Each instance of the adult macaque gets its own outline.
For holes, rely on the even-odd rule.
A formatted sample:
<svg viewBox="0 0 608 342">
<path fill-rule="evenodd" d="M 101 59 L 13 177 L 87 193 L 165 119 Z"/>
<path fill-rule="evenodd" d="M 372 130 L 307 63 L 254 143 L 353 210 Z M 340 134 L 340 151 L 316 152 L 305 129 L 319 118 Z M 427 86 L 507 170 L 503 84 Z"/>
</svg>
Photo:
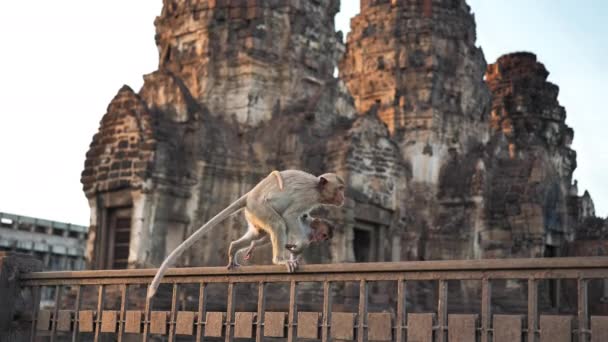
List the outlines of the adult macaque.
<svg viewBox="0 0 608 342">
<path fill-rule="evenodd" d="M 344 199 L 344 181 L 334 173 L 327 173 L 317 177 L 311 174 L 297 170 L 284 170 L 278 175 L 274 172 L 262 180 L 249 192 L 231 204 L 210 220 L 195 232 L 181 244 L 167 257 L 158 270 L 148 290 L 148 298 L 152 297 L 155 293 L 165 272 L 182 253 L 210 229 L 241 209 L 245 209 L 245 216 L 248 223 L 248 231 L 260 229 L 265 231 L 269 236 L 272 245 L 273 263 L 286 265 L 289 272 L 293 272 L 297 266 L 297 261 L 292 258 L 286 260 L 280 255 L 286 244 L 286 231 L 301 233 L 298 218 L 303 215 L 322 205 L 342 206 Z M 289 251 L 301 251 L 307 244 L 305 235 L 297 238 L 295 243 L 291 244 Z M 234 267 L 234 255 L 237 249 L 232 247 L 229 252 L 229 268 Z"/>
<path fill-rule="evenodd" d="M 314 217 L 306 213 L 299 217 L 300 229 L 304 234 L 307 237 L 305 241 L 307 246 L 311 243 L 316 243 L 325 241 L 331 239 L 333 236 L 333 225 L 330 221 L 323 219 Z M 257 235 L 253 236 L 250 245 L 247 249 L 241 249 L 236 252 L 237 256 L 242 250 L 245 253 L 244 260 L 250 260 L 253 255 L 253 250 L 258 247 L 265 245 L 270 242 L 269 235 L 264 230 L 258 229 L 257 231 Z M 286 244 L 285 248 L 291 252 L 292 260 L 297 260 L 297 257 L 303 250 L 296 250 L 296 244 Z M 242 238 L 232 243 L 236 243 L 246 238 L 247 232 Z M 235 261 L 232 262 L 239 266 Z"/>
</svg>

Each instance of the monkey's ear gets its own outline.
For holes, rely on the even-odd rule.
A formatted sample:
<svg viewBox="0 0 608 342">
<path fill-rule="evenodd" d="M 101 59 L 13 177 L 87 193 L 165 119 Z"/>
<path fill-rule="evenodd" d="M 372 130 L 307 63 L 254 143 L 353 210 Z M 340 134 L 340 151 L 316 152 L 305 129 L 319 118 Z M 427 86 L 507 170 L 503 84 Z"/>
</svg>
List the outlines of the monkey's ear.
<svg viewBox="0 0 608 342">
<path fill-rule="evenodd" d="M 321 176 L 319 178 L 319 186 L 323 187 L 325 185 L 329 182 L 328 181 L 325 177 Z"/>
</svg>

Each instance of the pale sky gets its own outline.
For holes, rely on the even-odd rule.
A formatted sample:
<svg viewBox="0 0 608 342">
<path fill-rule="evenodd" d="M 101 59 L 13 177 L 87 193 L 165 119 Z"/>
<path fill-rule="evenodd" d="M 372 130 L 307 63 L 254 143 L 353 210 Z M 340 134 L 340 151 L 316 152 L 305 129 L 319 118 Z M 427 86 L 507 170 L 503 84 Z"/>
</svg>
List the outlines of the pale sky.
<svg viewBox="0 0 608 342">
<path fill-rule="evenodd" d="M 161 11 L 162 0 L 33 0 L 0 2 L 0 144 L 0 211 L 86 225 L 89 221 L 89 209 L 79 181 L 88 147 L 108 104 L 124 83 L 138 91 L 143 83 L 142 75 L 156 70 L 158 56 L 155 44 L 153 20 Z M 468 0 L 477 19 L 478 45 L 482 45 L 488 64 L 504 53 L 522 50 L 535 52 L 551 73 L 549 79 L 560 86 L 559 100 L 568 112 L 567 123 L 575 129 L 574 147 L 578 154 L 578 167 L 575 174 L 581 192 L 589 188 L 599 214 L 605 216 L 608 212 L 608 183 L 602 174 L 608 170 L 608 152 L 604 149 L 603 136 L 608 128 L 608 114 L 603 99 L 606 94 L 608 77 L 607 66 L 602 63 L 607 54 L 608 21 L 602 20 L 608 9 L 608 3 L 601 0 L 574 1 L 570 0 Z M 350 18 L 359 11 L 359 1 L 342 0 L 342 11 L 336 19 L 337 28 L 347 33 Z"/>
</svg>

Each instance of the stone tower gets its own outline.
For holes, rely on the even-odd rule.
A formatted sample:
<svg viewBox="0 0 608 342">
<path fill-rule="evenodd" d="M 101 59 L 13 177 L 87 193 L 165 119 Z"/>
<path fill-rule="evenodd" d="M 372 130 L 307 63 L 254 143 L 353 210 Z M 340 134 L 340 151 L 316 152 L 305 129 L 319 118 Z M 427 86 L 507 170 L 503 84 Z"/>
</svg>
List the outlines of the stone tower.
<svg viewBox="0 0 608 342">
<path fill-rule="evenodd" d="M 594 216 L 593 203 L 588 194 L 579 198 L 576 184 L 572 184 L 572 175 L 576 166 L 576 154 L 570 147 L 575 132 L 565 124 L 566 111 L 558 102 L 558 86 L 547 81 L 549 73 L 532 53 L 521 52 L 504 55 L 487 68 L 486 80 L 493 94 L 491 117 L 492 138 L 487 148 L 490 158 L 486 159 L 488 169 L 486 203 L 486 213 L 488 229 L 481 234 L 482 246 L 487 250 L 485 257 L 536 257 L 561 255 L 560 248 L 568 241 L 572 241 L 576 226 L 586 218 Z"/>
<path fill-rule="evenodd" d="M 313 1 L 273 1 L 269 0 L 235 1 L 222 0 L 214 1 L 174 1 L 165 0 L 162 12 L 155 22 L 157 32 L 156 39 L 159 51 L 159 68 L 169 70 L 179 76 L 195 100 L 205 103 L 211 113 L 232 119 L 242 125 L 255 126 L 270 119 L 274 112 L 298 102 L 316 96 L 322 87 L 331 77 L 340 51 L 334 26 L 334 17 L 339 9 L 339 1 L 333 0 Z"/>
<path fill-rule="evenodd" d="M 474 237 L 483 224 L 483 203 L 476 181 L 484 168 L 482 148 L 489 137 L 488 125 L 490 94 L 483 80 L 486 63 L 480 48 L 475 46 L 475 21 L 465 0 L 395 0 L 391 1 L 369 0 L 361 2 L 361 13 L 351 20 L 352 30 L 348 36 L 346 53 L 341 63 L 340 74 L 354 98 L 358 111 L 363 112 L 374 106 L 378 107 L 379 116 L 388 127 L 392 137 L 399 146 L 402 157 L 412 171 L 404 201 L 400 205 L 405 214 L 408 250 L 404 257 L 413 259 L 466 258 L 476 257 Z"/>
</svg>

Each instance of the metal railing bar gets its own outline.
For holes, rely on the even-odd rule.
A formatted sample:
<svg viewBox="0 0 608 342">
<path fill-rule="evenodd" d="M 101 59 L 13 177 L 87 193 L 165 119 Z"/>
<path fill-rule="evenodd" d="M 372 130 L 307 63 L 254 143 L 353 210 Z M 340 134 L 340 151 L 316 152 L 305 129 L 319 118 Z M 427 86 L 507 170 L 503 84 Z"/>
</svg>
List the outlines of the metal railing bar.
<svg viewBox="0 0 608 342">
<path fill-rule="evenodd" d="M 303 282 L 326 281 L 358 281 L 364 278 L 370 281 L 396 281 L 401 278 L 414 281 L 453 280 L 481 280 L 485 278 L 490 280 L 509 279 L 585 279 L 608 278 L 608 268 L 592 270 L 549 270 L 527 271 L 523 270 L 517 271 L 468 271 L 400 272 L 334 274 L 304 274 L 292 273 L 279 275 L 273 274 L 266 275 L 260 274 L 244 275 L 240 273 L 236 273 L 229 277 L 231 282 L 238 283 L 249 283 L 262 281 L 269 282 L 281 282 L 290 281 Z M 126 283 L 133 284 L 147 284 L 152 281 L 152 277 L 128 277 L 121 278 L 100 278 L 90 279 L 78 277 L 74 278 L 59 278 L 33 279 L 22 281 L 23 286 L 84 285 L 118 285 Z M 199 283 L 203 281 L 207 283 L 226 283 L 226 276 L 212 276 L 205 274 L 200 275 L 178 276 L 170 276 L 163 278 L 162 283 Z"/>
<path fill-rule="evenodd" d="M 608 268 L 608 257 L 568 257 L 564 258 L 540 258 L 518 259 L 491 259 L 436 261 L 389 262 L 367 263 L 353 263 L 331 264 L 303 265 L 298 269 L 298 274 L 316 274 L 367 273 L 431 271 L 471 271 L 475 272 L 497 270 L 511 270 L 516 271 L 546 269 L 562 270 L 567 269 L 597 269 Z M 91 279 L 98 278 L 108 279 L 113 278 L 137 277 L 153 278 L 157 269 L 130 269 L 128 270 L 75 271 L 41 272 L 25 273 L 21 279 L 25 280 L 66 278 L 64 279 L 85 278 Z M 224 267 L 189 267 L 187 268 L 174 268 L 167 271 L 167 276 L 183 276 L 204 274 L 209 275 L 236 275 Z M 241 267 L 238 273 L 239 276 L 262 274 L 266 275 L 279 274 L 283 276 L 287 274 L 284 267 L 271 265 Z"/>
</svg>

